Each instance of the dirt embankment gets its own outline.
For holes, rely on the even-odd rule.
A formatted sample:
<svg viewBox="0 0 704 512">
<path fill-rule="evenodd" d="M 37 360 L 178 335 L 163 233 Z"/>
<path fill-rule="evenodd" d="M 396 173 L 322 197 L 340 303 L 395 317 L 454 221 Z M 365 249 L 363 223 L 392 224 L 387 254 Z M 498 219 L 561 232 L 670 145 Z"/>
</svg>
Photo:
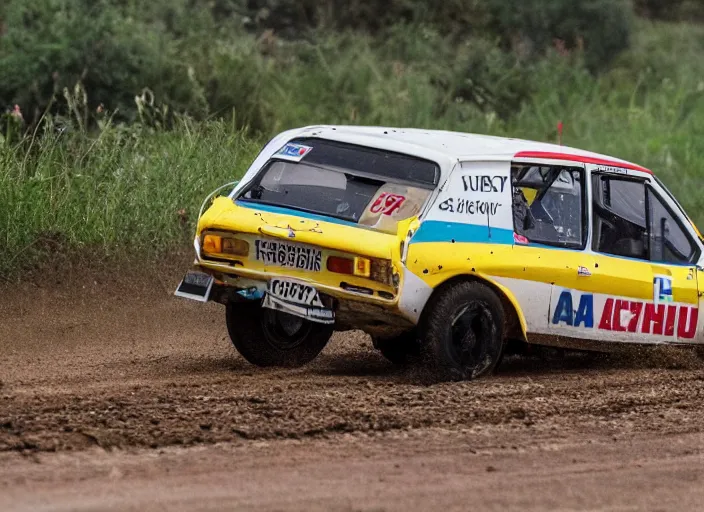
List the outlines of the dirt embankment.
<svg viewBox="0 0 704 512">
<path fill-rule="evenodd" d="M 704 495 L 700 481 L 704 471 L 704 366 L 689 353 L 665 351 L 655 355 L 598 359 L 574 357 L 547 362 L 517 358 L 506 360 L 495 377 L 471 383 L 424 385 L 410 372 L 396 369 L 372 351 L 368 338 L 358 333 L 337 335 L 316 362 L 300 370 L 260 370 L 249 365 L 234 352 L 227 338 L 221 306 L 192 304 L 171 296 L 171 288 L 146 279 L 111 279 L 92 274 L 77 282 L 3 290 L 0 316 L 0 507 L 34 508 L 49 503 L 60 508 L 149 508 L 163 502 L 189 509 L 217 509 L 226 503 L 245 507 L 321 509 L 404 509 L 443 505 L 460 508 L 471 498 L 476 505 L 530 509 L 606 507 L 656 506 L 652 491 L 659 489 L 663 509 Z"/>
</svg>

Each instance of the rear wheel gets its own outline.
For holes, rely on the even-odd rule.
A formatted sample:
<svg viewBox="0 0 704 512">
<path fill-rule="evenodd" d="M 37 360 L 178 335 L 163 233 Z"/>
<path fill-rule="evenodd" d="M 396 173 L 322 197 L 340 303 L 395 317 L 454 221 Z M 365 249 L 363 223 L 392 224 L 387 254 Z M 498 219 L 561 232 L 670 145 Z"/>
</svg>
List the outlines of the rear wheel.
<svg viewBox="0 0 704 512">
<path fill-rule="evenodd" d="M 263 367 L 277 366 L 284 367 L 300 367 L 312 361 L 325 347 L 333 333 L 333 326 L 314 322 L 282 312 L 260 307 L 259 303 L 254 304 L 228 303 L 226 311 L 226 322 L 231 341 L 240 354 L 250 363 Z"/>
<path fill-rule="evenodd" d="M 450 286 L 440 291 L 432 300 L 424 314 L 422 325 L 423 352 L 426 360 L 442 380 L 468 380 L 480 377 L 493 371 L 501 358 L 503 347 L 504 313 L 500 298 L 486 285 L 476 282 L 462 282 Z"/>
</svg>

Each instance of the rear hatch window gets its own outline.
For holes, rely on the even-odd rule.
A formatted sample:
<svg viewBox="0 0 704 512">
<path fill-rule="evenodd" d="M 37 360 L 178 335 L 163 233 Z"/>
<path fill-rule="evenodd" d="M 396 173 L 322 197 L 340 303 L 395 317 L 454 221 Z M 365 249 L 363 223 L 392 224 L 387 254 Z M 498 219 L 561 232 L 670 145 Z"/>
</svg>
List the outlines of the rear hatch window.
<svg viewBox="0 0 704 512">
<path fill-rule="evenodd" d="M 253 181 L 243 191 L 237 200 L 289 208 L 300 211 L 336 218 L 395 234 L 398 221 L 417 215 L 428 197 L 438 183 L 440 172 L 436 163 L 405 155 L 318 139 L 300 139 L 287 143 L 263 168 Z"/>
</svg>

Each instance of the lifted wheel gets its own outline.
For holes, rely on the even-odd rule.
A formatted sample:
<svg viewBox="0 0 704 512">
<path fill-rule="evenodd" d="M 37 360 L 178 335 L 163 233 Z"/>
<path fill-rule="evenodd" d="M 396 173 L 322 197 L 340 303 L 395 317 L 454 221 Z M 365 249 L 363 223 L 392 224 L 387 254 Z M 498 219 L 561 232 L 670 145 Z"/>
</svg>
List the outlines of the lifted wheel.
<svg viewBox="0 0 704 512">
<path fill-rule="evenodd" d="M 500 298 L 487 286 L 477 282 L 460 282 L 440 291 L 432 300 L 424 314 L 421 330 L 422 348 L 425 359 L 443 380 L 468 380 L 480 377 L 493 371 L 501 358 L 503 347 L 504 313 Z"/>
<path fill-rule="evenodd" d="M 300 367 L 312 361 L 325 347 L 333 333 L 333 326 L 314 322 L 278 311 L 260 307 L 259 301 L 255 304 L 227 303 L 226 319 L 229 336 L 236 349 L 248 362 L 261 367 L 279 366 L 284 367 Z"/>
</svg>

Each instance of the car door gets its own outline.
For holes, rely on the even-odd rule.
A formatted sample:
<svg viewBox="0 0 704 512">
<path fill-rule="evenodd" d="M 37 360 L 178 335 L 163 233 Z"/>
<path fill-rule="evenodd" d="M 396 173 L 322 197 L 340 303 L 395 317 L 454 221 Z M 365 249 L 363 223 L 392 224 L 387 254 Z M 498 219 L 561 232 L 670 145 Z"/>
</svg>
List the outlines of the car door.
<svg viewBox="0 0 704 512">
<path fill-rule="evenodd" d="M 550 318 L 552 299 L 555 289 L 566 290 L 577 290 L 583 279 L 580 274 L 594 257 L 584 252 L 587 241 L 587 217 L 586 170 L 583 164 L 572 162 L 563 164 L 533 163 L 513 163 L 511 171 L 514 235 L 513 260 L 514 264 L 509 274 L 499 280 L 513 292 L 521 306 L 529 332 L 534 334 L 552 333 Z M 565 298 L 565 304 L 571 315 L 568 323 L 574 325 L 574 305 Z"/>
<path fill-rule="evenodd" d="M 577 293 L 556 287 L 551 298 L 551 330 L 566 334 L 576 329 L 582 337 L 627 342 L 693 341 L 697 332 L 699 298 L 696 264 L 701 252 L 699 245 L 668 197 L 652 177 L 643 172 L 593 166 L 590 170 L 590 224 L 589 247 L 591 268 L 587 270 Z"/>
</svg>

